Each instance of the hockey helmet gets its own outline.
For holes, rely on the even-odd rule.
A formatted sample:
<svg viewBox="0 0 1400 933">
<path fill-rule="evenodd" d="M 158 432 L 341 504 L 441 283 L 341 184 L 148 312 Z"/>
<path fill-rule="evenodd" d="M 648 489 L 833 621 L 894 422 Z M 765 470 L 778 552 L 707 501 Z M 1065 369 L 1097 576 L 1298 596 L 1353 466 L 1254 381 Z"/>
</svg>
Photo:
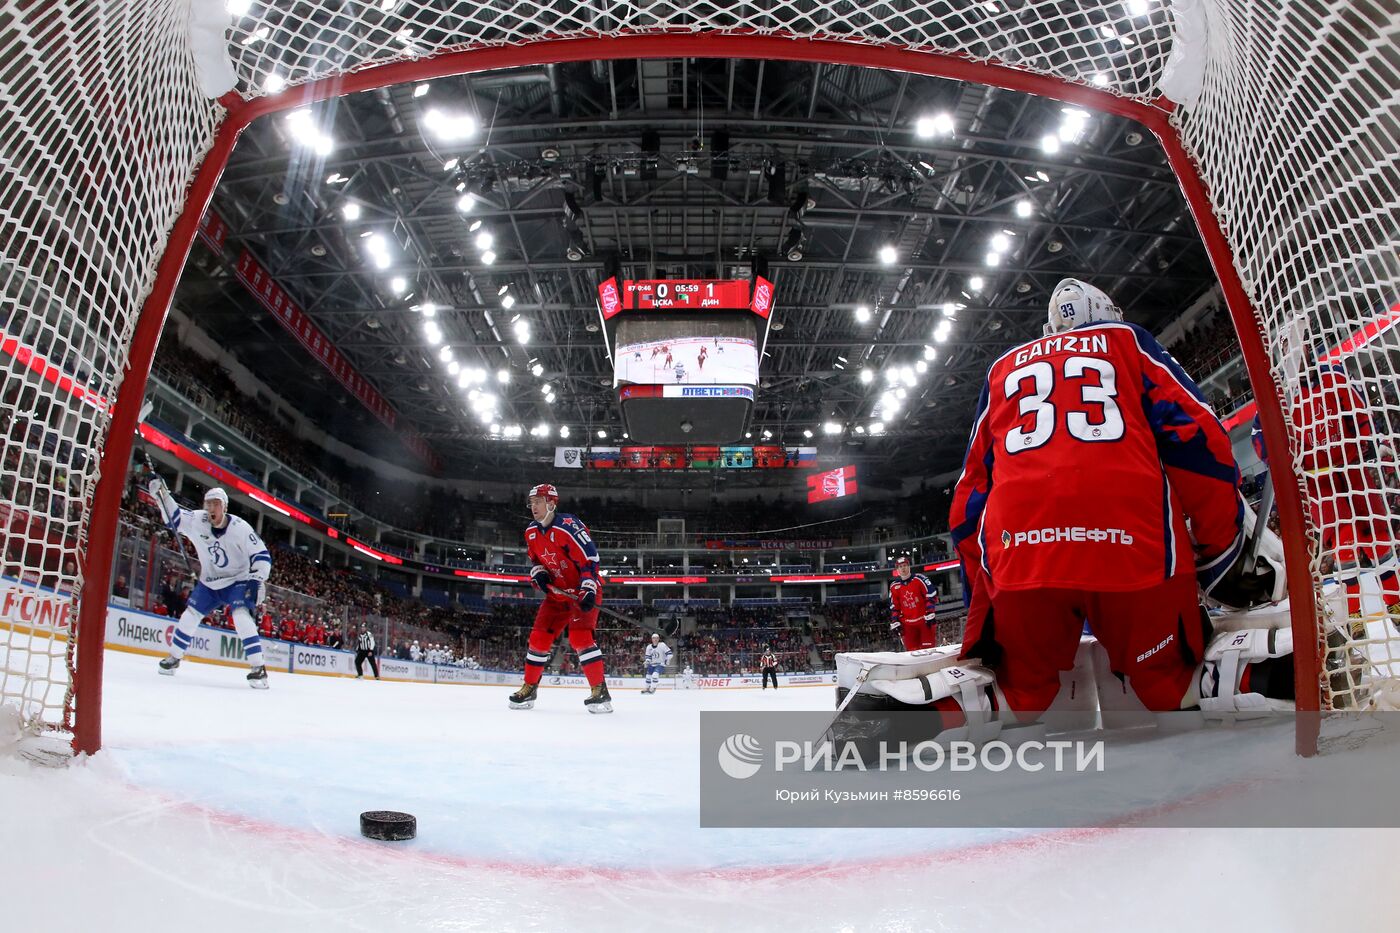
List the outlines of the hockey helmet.
<svg viewBox="0 0 1400 933">
<path fill-rule="evenodd" d="M 1045 330 L 1047 334 L 1058 333 L 1086 323 L 1098 323 L 1123 320 L 1123 313 L 1103 291 L 1080 280 L 1067 278 L 1061 280 L 1052 291 L 1048 312 L 1048 320 Z"/>
<path fill-rule="evenodd" d="M 896 559 L 895 564 L 896 568 L 902 565 L 909 566 L 911 565 L 911 559 L 906 555 L 901 555 Z"/>
<path fill-rule="evenodd" d="M 215 486 L 209 489 L 204 496 L 204 501 L 207 502 L 213 500 L 221 502 L 226 508 L 229 502 L 229 498 L 224 488 Z"/>
<path fill-rule="evenodd" d="M 527 501 L 532 498 L 539 496 L 545 497 L 550 504 L 556 506 L 559 500 L 559 495 L 557 489 L 551 484 L 539 484 L 532 487 L 527 496 Z"/>
<path fill-rule="evenodd" d="M 659 633 L 652 633 L 651 638 L 655 641 L 659 641 L 661 637 Z"/>
</svg>

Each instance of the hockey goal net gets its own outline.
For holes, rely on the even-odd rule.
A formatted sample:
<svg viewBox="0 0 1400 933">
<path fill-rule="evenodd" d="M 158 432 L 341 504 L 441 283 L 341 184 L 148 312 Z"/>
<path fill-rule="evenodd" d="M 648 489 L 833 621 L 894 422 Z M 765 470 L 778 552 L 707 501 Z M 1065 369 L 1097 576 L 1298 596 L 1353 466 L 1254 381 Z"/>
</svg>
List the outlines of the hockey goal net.
<svg viewBox="0 0 1400 933">
<path fill-rule="evenodd" d="M 73 731 L 78 749 L 98 747 L 103 627 L 119 501 L 141 395 L 175 280 L 237 133 L 258 115 L 381 85 L 494 68 L 584 59 L 679 57 L 801 59 L 910 71 L 1028 91 L 1135 118 L 1160 139 L 1198 221 L 1236 324 L 1280 487 L 1280 519 L 1289 559 L 1302 709 L 1373 704 L 1395 680 L 1396 630 L 1385 617 L 1383 590 L 1395 583 L 1391 534 L 1397 486 L 1393 453 L 1400 416 L 1396 395 L 1400 337 L 1396 248 L 1400 147 L 1396 7 L 1372 0 L 772 0 L 618 3 L 584 0 L 332 0 L 87 0 L 78 4 L 0 0 L 0 283 L 5 299 L 3 418 L 4 615 L 0 622 L 0 698 L 32 726 Z M 1354 412 L 1331 422 L 1299 397 L 1323 362 L 1344 372 Z"/>
</svg>

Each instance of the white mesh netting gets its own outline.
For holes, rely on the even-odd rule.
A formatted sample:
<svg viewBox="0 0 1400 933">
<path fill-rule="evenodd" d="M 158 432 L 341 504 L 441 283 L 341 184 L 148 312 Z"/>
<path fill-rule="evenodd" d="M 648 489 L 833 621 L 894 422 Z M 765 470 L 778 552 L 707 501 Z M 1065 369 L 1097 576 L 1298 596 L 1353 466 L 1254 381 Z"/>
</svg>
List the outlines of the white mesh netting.
<svg viewBox="0 0 1400 933">
<path fill-rule="evenodd" d="M 1400 284 L 1396 255 L 1400 138 L 1395 5 L 1361 0 L 1155 0 L 991 0 L 987 2 L 792 0 L 730 3 L 357 0 L 271 3 L 231 0 L 226 46 L 243 97 L 393 62 L 428 61 L 443 52 L 535 43 L 544 62 L 552 39 L 711 33 L 825 40 L 901 50 L 955 54 L 1151 101 L 1172 54 L 1205 65 L 1200 98 L 1174 117 L 1209 189 L 1249 296 L 1263 319 L 1263 339 L 1281 385 L 1312 521 L 1315 588 L 1342 595 L 1319 603 L 1346 636 L 1331 639 L 1330 666 L 1340 670 L 1320 683 L 1325 705 L 1363 703 L 1400 645 L 1386 614 L 1387 587 L 1394 587 L 1392 529 L 1399 486 L 1386 450 L 1400 427 L 1396 383 L 1400 328 L 1384 328 Z M 0 0 L 0 254 L 3 258 L 5 457 L 0 482 L 6 560 L 0 634 L 0 701 L 21 706 L 28 721 L 67 726 L 66 614 L 22 607 L 68 603 L 80 594 L 88 515 L 106 423 L 105 401 L 116 397 L 135 321 L 191 179 L 225 112 L 200 92 L 189 36 L 191 8 L 223 7 L 221 0 L 93 0 L 63 4 Z M 1357 389 L 1365 419 L 1311 402 L 1324 389 L 1307 382 L 1322 361 Z M 94 559 L 110 559 L 108 542 L 94 542 Z M 73 393 L 70 379 L 98 398 Z"/>
</svg>

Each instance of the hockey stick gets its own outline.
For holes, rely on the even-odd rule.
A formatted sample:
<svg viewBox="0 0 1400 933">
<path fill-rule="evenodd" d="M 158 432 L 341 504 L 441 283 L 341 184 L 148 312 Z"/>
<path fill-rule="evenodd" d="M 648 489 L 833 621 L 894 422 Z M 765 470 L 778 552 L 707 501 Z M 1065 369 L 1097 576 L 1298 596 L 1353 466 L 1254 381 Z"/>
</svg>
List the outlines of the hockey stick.
<svg viewBox="0 0 1400 933">
<path fill-rule="evenodd" d="M 866 662 L 861 668 L 848 692 L 823 730 L 817 737 L 819 741 L 828 736 L 846 708 L 861 688 L 875 666 L 875 662 Z"/>
<path fill-rule="evenodd" d="M 1269 516 L 1273 509 L 1275 493 L 1270 473 L 1267 469 L 1261 474 L 1264 483 L 1258 508 L 1256 512 L 1256 522 L 1246 546 L 1246 554 L 1248 563 L 1252 564 L 1258 555 L 1263 536 L 1263 532 L 1267 527 Z"/>
<path fill-rule="evenodd" d="M 631 618 L 608 608 L 600 604 L 595 605 L 599 612 L 606 614 L 613 618 L 643 630 L 648 630 L 646 626 Z M 560 588 L 551 584 L 547 587 L 549 592 L 563 597 L 577 603 L 582 596 L 571 591 Z"/>
<path fill-rule="evenodd" d="M 191 578 L 197 579 L 198 575 L 185 549 L 184 540 L 180 534 L 171 530 L 168 526 L 163 526 L 164 531 L 170 537 L 172 549 L 178 552 L 183 562 L 187 575 Z M 135 448 L 139 456 L 146 480 L 153 478 L 160 480 L 163 487 L 164 482 L 156 471 L 148 452 L 143 446 Z M 149 413 L 152 405 L 148 400 L 141 409 L 140 423 L 144 423 L 145 418 Z M 136 434 L 140 436 L 139 423 Z M 144 490 L 146 486 L 142 485 L 137 488 Z"/>
</svg>

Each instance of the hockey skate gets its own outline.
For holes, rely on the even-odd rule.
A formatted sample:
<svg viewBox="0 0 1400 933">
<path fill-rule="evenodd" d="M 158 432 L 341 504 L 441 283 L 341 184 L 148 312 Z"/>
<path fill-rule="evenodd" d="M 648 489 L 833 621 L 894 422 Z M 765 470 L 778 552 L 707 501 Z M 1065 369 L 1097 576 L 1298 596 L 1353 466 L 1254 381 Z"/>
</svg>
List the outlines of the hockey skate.
<svg viewBox="0 0 1400 933">
<path fill-rule="evenodd" d="M 539 687 L 535 684 L 523 684 L 520 689 L 509 697 L 509 708 L 514 709 L 530 709 L 534 706 Z"/>
<path fill-rule="evenodd" d="M 261 665 L 253 668 L 247 676 L 247 682 L 251 688 L 264 690 L 268 689 L 269 685 L 268 676 L 265 667 Z"/>
<path fill-rule="evenodd" d="M 160 660 L 159 665 L 159 673 L 168 676 L 173 676 L 182 660 L 171 655 Z"/>
<path fill-rule="evenodd" d="M 592 688 L 590 696 L 583 701 L 588 712 L 596 714 L 612 712 L 611 699 L 606 683 L 600 683 Z"/>
</svg>

